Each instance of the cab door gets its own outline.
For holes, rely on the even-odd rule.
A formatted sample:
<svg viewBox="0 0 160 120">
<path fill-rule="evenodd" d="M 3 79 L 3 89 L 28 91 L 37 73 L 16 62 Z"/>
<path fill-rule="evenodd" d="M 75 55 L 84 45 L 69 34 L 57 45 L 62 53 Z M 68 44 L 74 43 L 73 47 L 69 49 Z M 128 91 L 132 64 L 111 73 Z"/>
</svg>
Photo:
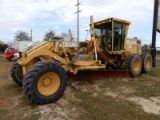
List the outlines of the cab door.
<svg viewBox="0 0 160 120">
<path fill-rule="evenodd" d="M 115 51 L 124 50 L 124 46 L 125 36 L 126 25 L 122 23 L 118 22 L 114 22 L 114 27 L 113 42 L 113 51 Z"/>
</svg>

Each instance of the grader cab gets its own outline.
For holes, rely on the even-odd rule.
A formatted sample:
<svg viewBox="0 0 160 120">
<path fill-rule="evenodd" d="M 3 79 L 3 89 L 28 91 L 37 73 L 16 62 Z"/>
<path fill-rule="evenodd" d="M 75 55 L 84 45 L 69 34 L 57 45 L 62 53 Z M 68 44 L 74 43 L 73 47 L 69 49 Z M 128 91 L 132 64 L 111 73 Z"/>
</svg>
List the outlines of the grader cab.
<svg viewBox="0 0 160 120">
<path fill-rule="evenodd" d="M 130 22 L 114 18 L 111 18 L 96 22 L 93 21 L 92 15 L 90 19 L 91 21 L 90 27 L 91 31 L 91 40 L 87 40 L 84 42 L 77 42 L 72 39 L 71 41 L 65 41 L 58 38 L 54 39 L 32 49 L 25 53 L 21 53 L 21 57 L 12 67 L 11 72 L 11 76 L 14 81 L 18 84 L 23 86 L 24 92 L 28 99 L 37 104 L 48 104 L 54 102 L 62 96 L 66 87 L 67 81 L 67 72 L 73 73 L 74 75 L 78 74 L 78 71 L 85 70 L 95 70 L 104 69 L 102 70 L 111 69 L 125 69 L 130 71 L 131 75 L 135 77 L 142 72 L 149 72 L 152 67 L 152 59 L 150 54 L 142 54 L 141 49 L 141 41 L 136 38 L 132 39 L 127 37 L 128 30 Z"/>
</svg>

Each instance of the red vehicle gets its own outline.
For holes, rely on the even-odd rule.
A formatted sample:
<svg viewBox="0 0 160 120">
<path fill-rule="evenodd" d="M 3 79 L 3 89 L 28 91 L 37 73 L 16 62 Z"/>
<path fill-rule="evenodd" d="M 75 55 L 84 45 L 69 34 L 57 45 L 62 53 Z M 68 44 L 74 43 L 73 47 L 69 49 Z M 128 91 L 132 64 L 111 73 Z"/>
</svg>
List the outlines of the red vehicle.
<svg viewBox="0 0 160 120">
<path fill-rule="evenodd" d="M 14 57 L 13 57 L 16 52 L 16 48 L 12 47 L 7 47 L 4 53 L 4 58 L 8 60 L 13 61 L 14 59 Z"/>
</svg>

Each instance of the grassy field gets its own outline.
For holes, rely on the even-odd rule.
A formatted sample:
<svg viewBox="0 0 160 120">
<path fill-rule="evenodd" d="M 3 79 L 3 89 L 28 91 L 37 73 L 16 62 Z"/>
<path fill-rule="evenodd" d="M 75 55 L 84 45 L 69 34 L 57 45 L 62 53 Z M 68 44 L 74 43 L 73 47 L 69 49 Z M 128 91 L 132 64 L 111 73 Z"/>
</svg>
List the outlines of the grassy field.
<svg viewBox="0 0 160 120">
<path fill-rule="evenodd" d="M 157 60 L 157 64 L 156 68 L 153 68 L 152 71 L 146 74 L 142 74 L 135 78 L 131 78 L 98 80 L 99 81 L 82 81 L 84 82 L 76 81 L 68 82 L 67 88 L 62 98 L 55 103 L 47 105 L 38 106 L 32 103 L 24 96 L 22 87 L 18 86 L 15 82 L 13 82 L 10 76 L 10 71 L 11 67 L 14 62 L 11 62 L 3 59 L 3 55 L 1 53 L 0 58 L 0 120 L 159 120 L 160 118 L 160 71 L 160 55 L 158 55 Z"/>
</svg>

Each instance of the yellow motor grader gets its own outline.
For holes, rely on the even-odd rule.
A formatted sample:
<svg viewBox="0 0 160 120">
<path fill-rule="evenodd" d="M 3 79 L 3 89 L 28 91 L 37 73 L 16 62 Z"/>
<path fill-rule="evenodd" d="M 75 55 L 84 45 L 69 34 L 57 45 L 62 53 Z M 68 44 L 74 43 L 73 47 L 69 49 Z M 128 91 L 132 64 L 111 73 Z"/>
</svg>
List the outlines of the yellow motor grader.
<svg viewBox="0 0 160 120">
<path fill-rule="evenodd" d="M 150 54 L 142 54 L 141 45 L 141 40 L 134 38 L 127 38 L 128 30 L 130 23 L 129 21 L 119 19 L 115 18 L 110 18 L 96 22 L 93 21 L 93 17 L 91 15 L 90 20 L 91 40 L 87 40 L 83 42 L 78 42 L 73 40 L 69 41 L 65 41 L 58 38 L 44 43 L 39 46 L 19 55 L 21 56 L 17 62 L 18 63 L 13 64 L 11 71 L 11 76 L 14 81 L 18 84 L 23 86 L 24 92 L 28 99 L 37 104 L 48 104 L 54 102 L 62 96 L 66 87 L 67 83 L 67 72 L 73 73 L 75 75 L 82 70 L 96 70 L 105 69 L 103 70 L 112 69 L 125 69 L 129 71 L 133 77 L 138 76 L 142 72 L 149 72 L 152 67 L 152 58 Z"/>
</svg>

